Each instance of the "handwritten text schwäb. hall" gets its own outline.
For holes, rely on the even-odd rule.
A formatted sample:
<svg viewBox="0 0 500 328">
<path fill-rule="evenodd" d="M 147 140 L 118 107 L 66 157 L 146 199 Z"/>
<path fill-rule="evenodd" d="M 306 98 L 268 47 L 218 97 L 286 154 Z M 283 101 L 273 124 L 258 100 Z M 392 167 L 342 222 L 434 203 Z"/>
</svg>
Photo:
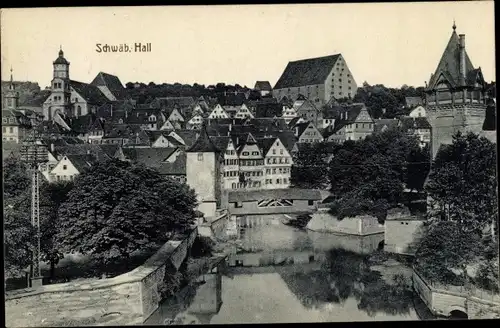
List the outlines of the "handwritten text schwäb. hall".
<svg viewBox="0 0 500 328">
<path fill-rule="evenodd" d="M 135 53 L 142 52 L 146 53 L 151 52 L 152 47 L 150 43 L 135 43 L 131 45 L 129 44 L 119 44 L 115 45 L 96 43 L 96 52 L 101 53 L 118 53 L 137 52 Z"/>
</svg>

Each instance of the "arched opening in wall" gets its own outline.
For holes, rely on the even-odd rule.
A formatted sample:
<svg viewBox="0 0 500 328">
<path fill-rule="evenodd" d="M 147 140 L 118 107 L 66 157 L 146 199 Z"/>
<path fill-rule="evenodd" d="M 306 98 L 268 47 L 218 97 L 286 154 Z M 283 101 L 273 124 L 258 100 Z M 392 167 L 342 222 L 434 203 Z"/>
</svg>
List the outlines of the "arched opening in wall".
<svg viewBox="0 0 500 328">
<path fill-rule="evenodd" d="M 449 319 L 459 320 L 468 319 L 468 315 L 464 312 L 459 310 L 454 310 L 450 312 Z"/>
<path fill-rule="evenodd" d="M 377 250 L 382 251 L 384 249 L 385 241 L 383 240 L 380 242 L 379 243 L 377 249 Z"/>
</svg>

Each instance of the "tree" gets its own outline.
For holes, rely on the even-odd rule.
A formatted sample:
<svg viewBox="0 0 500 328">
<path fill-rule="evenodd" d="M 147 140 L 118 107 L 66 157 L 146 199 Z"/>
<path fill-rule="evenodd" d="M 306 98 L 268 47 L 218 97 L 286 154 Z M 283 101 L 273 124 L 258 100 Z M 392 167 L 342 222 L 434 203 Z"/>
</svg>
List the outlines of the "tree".
<svg viewBox="0 0 500 328">
<path fill-rule="evenodd" d="M 132 252 L 138 249 L 153 249 L 166 242 L 172 233 L 184 233 L 194 221 L 194 210 L 196 199 L 194 191 L 184 184 L 162 177 L 157 171 L 130 163 L 116 160 L 95 163 L 88 171 L 76 177 L 74 188 L 69 192 L 67 201 L 62 204 L 59 210 L 59 216 L 65 218 L 60 223 L 60 227 L 57 237 L 58 244 L 66 251 L 93 255 L 97 259 L 105 263 L 129 257 Z"/>
<path fill-rule="evenodd" d="M 333 151 L 328 149 L 328 145 L 325 143 L 316 143 L 314 144 L 305 144 L 300 146 L 299 150 L 294 157 L 294 163 L 291 170 L 291 185 L 296 188 L 315 189 L 323 189 L 327 187 L 328 183 L 328 166 L 329 154 Z"/>
<path fill-rule="evenodd" d="M 462 285 L 467 281 L 466 270 L 466 266 L 474 260 L 480 253 L 480 235 L 477 233 L 466 233 L 460 226 L 459 222 L 447 221 L 443 221 L 428 227 L 428 231 L 423 238 L 415 255 L 415 264 L 420 273 L 432 281 L 450 284 Z M 460 272 L 459 276 L 454 272 Z"/>
<path fill-rule="evenodd" d="M 425 180 L 429 173 L 431 164 L 430 154 L 430 150 L 428 146 L 423 147 L 425 148 L 413 148 L 410 152 L 408 160 L 407 172 L 406 181 L 406 187 L 412 191 L 414 190 L 419 191 L 423 191 L 424 187 Z"/>
<path fill-rule="evenodd" d="M 388 130 L 381 133 L 377 133 L 362 140 L 346 142 L 333 158 L 330 164 L 329 174 L 331 189 L 335 199 L 332 211 L 340 219 L 346 216 L 354 216 L 360 214 L 369 214 L 377 216 L 380 220 L 384 220 L 388 209 L 401 203 L 403 199 L 404 184 L 407 179 L 407 164 L 411 154 L 418 151 L 419 146 L 415 138 L 408 136 L 400 130 Z"/>
<path fill-rule="evenodd" d="M 28 210 L 26 210 L 26 196 L 30 194 L 30 180 L 26 166 L 21 162 L 13 158 L 8 158 L 3 161 L 3 169 L 4 179 L 3 183 L 4 189 L 4 205 L 3 209 L 4 219 L 4 238 L 5 260 L 5 267 L 6 277 L 13 277 L 21 275 L 23 271 L 32 261 L 32 247 L 34 232 L 31 222 L 31 217 L 29 209 L 30 202 L 28 198 Z"/>
<path fill-rule="evenodd" d="M 434 219 L 440 219 L 448 221 L 455 221 L 460 223 L 459 227 L 465 231 L 480 233 L 489 223 L 493 226 L 497 218 L 497 204 L 496 155 L 495 145 L 487 139 L 472 133 L 466 135 L 458 133 L 453 136 L 452 144 L 441 148 L 437 154 L 429 175 L 429 180 L 425 188 L 431 200 L 432 215 Z"/>
<path fill-rule="evenodd" d="M 9 199 L 7 198 L 16 197 L 26 192 L 26 190 L 31 186 L 31 180 L 26 166 L 16 158 L 8 157 L 3 162 L 3 166 L 4 180 L 3 184 L 4 190 L 4 198 Z"/>
</svg>

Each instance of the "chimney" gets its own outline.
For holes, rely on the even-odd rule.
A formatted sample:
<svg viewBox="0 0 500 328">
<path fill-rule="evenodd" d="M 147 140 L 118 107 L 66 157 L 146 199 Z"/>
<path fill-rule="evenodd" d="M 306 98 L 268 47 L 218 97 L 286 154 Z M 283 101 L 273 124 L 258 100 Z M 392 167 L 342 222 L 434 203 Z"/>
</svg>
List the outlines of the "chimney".
<svg viewBox="0 0 500 328">
<path fill-rule="evenodd" d="M 463 85 L 465 84 L 466 74 L 466 70 L 465 45 L 465 35 L 460 33 L 459 38 L 459 53 L 460 65 L 459 63 L 460 75 L 461 81 Z"/>
<path fill-rule="evenodd" d="M 297 138 L 299 133 L 299 129 L 297 126 L 295 129 L 295 134 Z"/>
<path fill-rule="evenodd" d="M 50 146 L 51 153 L 54 153 L 55 151 L 55 147 L 54 143 L 51 143 Z"/>
<path fill-rule="evenodd" d="M 111 103 L 110 108 L 110 114 L 112 118 L 113 115 L 113 106 Z"/>
</svg>

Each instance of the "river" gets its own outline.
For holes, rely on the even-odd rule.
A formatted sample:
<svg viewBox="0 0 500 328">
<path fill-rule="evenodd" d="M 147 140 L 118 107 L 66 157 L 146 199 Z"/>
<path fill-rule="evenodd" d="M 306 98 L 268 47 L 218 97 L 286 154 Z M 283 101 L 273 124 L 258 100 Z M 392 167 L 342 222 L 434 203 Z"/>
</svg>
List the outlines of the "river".
<svg viewBox="0 0 500 328">
<path fill-rule="evenodd" d="M 149 325 L 163 325 L 168 323 L 185 324 L 289 323 L 294 322 L 323 322 L 419 320 L 414 310 L 410 279 L 411 270 L 400 263 L 388 261 L 370 261 L 366 254 L 373 250 L 373 242 L 364 243 L 359 237 L 324 234 L 301 230 L 281 224 L 271 224 L 243 229 L 238 237 L 241 247 L 229 257 L 229 267 L 222 272 L 204 275 L 199 281 L 183 289 L 176 298 L 164 301 L 159 308 L 145 323 Z M 364 244 L 368 249 L 362 249 Z"/>
</svg>

